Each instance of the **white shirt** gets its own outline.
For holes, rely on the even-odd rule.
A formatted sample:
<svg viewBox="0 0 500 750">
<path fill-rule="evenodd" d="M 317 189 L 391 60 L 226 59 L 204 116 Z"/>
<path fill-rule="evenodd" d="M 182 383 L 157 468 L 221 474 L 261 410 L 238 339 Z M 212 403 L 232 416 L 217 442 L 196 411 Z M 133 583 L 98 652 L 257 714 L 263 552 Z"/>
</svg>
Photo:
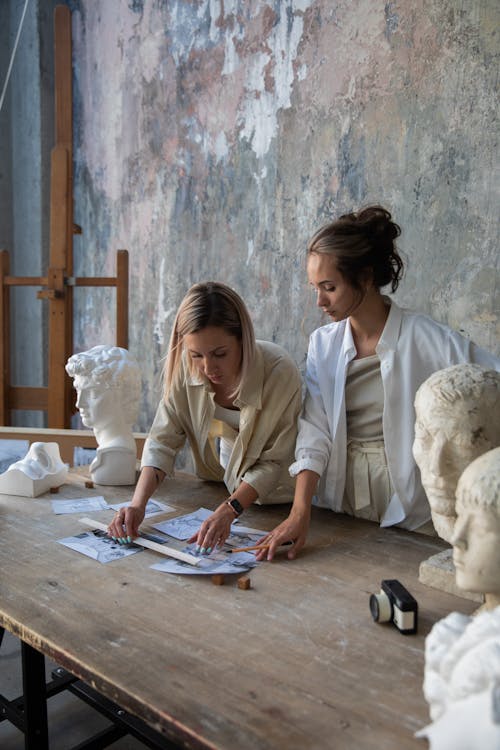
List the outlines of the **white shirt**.
<svg viewBox="0 0 500 750">
<path fill-rule="evenodd" d="M 414 399 L 419 386 L 435 371 L 459 363 L 475 363 L 490 369 L 500 370 L 500 360 L 442 324 L 425 315 L 405 310 L 387 298 L 392 307 L 375 351 L 380 359 L 384 392 L 383 431 L 388 467 L 395 492 L 381 521 L 381 527 L 396 524 L 414 530 L 431 519 L 430 509 L 412 453 L 415 420 Z M 357 355 L 349 319 L 336 323 L 331 323 L 314 331 L 310 338 L 305 377 L 307 390 L 299 428 L 294 462 L 290 468 L 290 475 L 295 476 L 302 470 L 309 469 L 321 476 L 314 504 L 340 512 L 345 484 L 347 434 L 346 429 L 345 386 L 348 364 Z"/>
</svg>

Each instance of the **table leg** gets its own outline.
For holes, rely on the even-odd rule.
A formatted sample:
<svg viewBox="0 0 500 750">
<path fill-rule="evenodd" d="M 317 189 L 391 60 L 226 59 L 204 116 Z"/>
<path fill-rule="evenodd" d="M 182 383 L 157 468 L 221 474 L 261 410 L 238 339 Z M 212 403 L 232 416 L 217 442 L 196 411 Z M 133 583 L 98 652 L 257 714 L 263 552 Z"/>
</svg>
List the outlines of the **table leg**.
<svg viewBox="0 0 500 750">
<path fill-rule="evenodd" d="M 48 733 L 46 687 L 44 655 L 21 640 L 23 687 L 25 726 L 25 750 L 48 750 Z"/>
</svg>

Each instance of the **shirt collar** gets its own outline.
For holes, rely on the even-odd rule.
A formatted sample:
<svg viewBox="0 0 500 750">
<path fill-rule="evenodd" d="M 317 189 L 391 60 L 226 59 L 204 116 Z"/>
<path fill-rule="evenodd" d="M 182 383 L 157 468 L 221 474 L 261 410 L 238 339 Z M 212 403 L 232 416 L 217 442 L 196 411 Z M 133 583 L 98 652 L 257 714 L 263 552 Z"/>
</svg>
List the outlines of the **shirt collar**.
<svg viewBox="0 0 500 750">
<path fill-rule="evenodd" d="M 256 343 L 255 358 L 250 367 L 242 384 L 239 398 L 236 399 L 235 404 L 237 407 L 247 406 L 257 409 L 262 409 L 262 394 L 264 383 L 264 362 L 263 355 L 258 343 Z"/>
<path fill-rule="evenodd" d="M 377 354 L 383 354 L 387 352 L 396 350 L 401 326 L 403 313 L 402 310 L 393 300 L 386 296 L 384 296 L 385 302 L 390 305 L 389 314 L 384 327 L 383 331 L 376 348 Z"/>
</svg>

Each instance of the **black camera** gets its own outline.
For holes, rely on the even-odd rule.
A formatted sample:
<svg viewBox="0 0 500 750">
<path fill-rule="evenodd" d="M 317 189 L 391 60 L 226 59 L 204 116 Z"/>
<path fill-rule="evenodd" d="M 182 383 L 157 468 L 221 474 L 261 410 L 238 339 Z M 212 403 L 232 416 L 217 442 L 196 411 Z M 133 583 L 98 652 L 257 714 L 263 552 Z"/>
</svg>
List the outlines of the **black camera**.
<svg viewBox="0 0 500 750">
<path fill-rule="evenodd" d="M 402 634 L 413 634 L 417 632 L 418 605 L 416 600 L 398 580 L 382 580 L 380 593 L 371 595 L 369 600 L 371 613 L 374 621 L 379 622 L 387 622 L 392 621 Z"/>
</svg>

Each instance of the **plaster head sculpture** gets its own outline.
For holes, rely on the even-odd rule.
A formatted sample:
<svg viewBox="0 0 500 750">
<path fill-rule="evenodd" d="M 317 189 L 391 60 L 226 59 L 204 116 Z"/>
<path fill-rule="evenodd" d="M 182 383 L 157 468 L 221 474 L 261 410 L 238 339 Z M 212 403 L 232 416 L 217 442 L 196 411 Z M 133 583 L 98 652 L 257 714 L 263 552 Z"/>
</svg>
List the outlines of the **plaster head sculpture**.
<svg viewBox="0 0 500 750">
<path fill-rule="evenodd" d="M 60 456 L 58 443 L 51 443 L 35 442 L 30 447 L 25 457 L 9 466 L 6 472 L 0 475 L 0 493 L 28 497 L 35 497 L 47 491 L 53 487 L 58 487 L 66 481 L 68 468 L 67 464 L 63 463 Z"/>
<path fill-rule="evenodd" d="M 98 445 L 97 455 L 90 468 L 93 480 L 97 483 L 106 484 L 132 484 L 135 480 L 136 447 L 132 431 L 132 427 L 137 417 L 140 392 L 140 368 L 126 349 L 114 346 L 99 345 L 70 357 L 66 365 L 66 370 L 70 376 L 74 378 L 74 386 L 77 392 L 77 405 L 84 425 L 93 429 Z"/>
<path fill-rule="evenodd" d="M 466 590 L 484 593 L 486 602 L 481 609 L 488 610 L 500 606 L 500 446 L 480 456 L 465 469 L 458 482 L 456 507 L 457 517 L 452 542 L 457 585 Z"/>
<path fill-rule="evenodd" d="M 428 738 L 431 750 L 486 750 L 500 747 L 500 606 L 493 610 L 471 617 L 455 612 L 436 623 L 427 637 L 425 647 L 425 659 L 424 694 L 429 706 L 432 723 L 418 732 L 416 736 Z"/>
<path fill-rule="evenodd" d="M 421 473 L 422 483 L 429 501 L 433 523 L 437 532 L 442 538 L 451 543 L 455 519 L 455 493 L 458 480 L 463 471 L 475 458 L 500 444 L 500 373 L 470 364 L 460 364 L 438 371 L 425 381 L 418 389 L 415 400 L 416 420 L 413 453 Z"/>
</svg>

